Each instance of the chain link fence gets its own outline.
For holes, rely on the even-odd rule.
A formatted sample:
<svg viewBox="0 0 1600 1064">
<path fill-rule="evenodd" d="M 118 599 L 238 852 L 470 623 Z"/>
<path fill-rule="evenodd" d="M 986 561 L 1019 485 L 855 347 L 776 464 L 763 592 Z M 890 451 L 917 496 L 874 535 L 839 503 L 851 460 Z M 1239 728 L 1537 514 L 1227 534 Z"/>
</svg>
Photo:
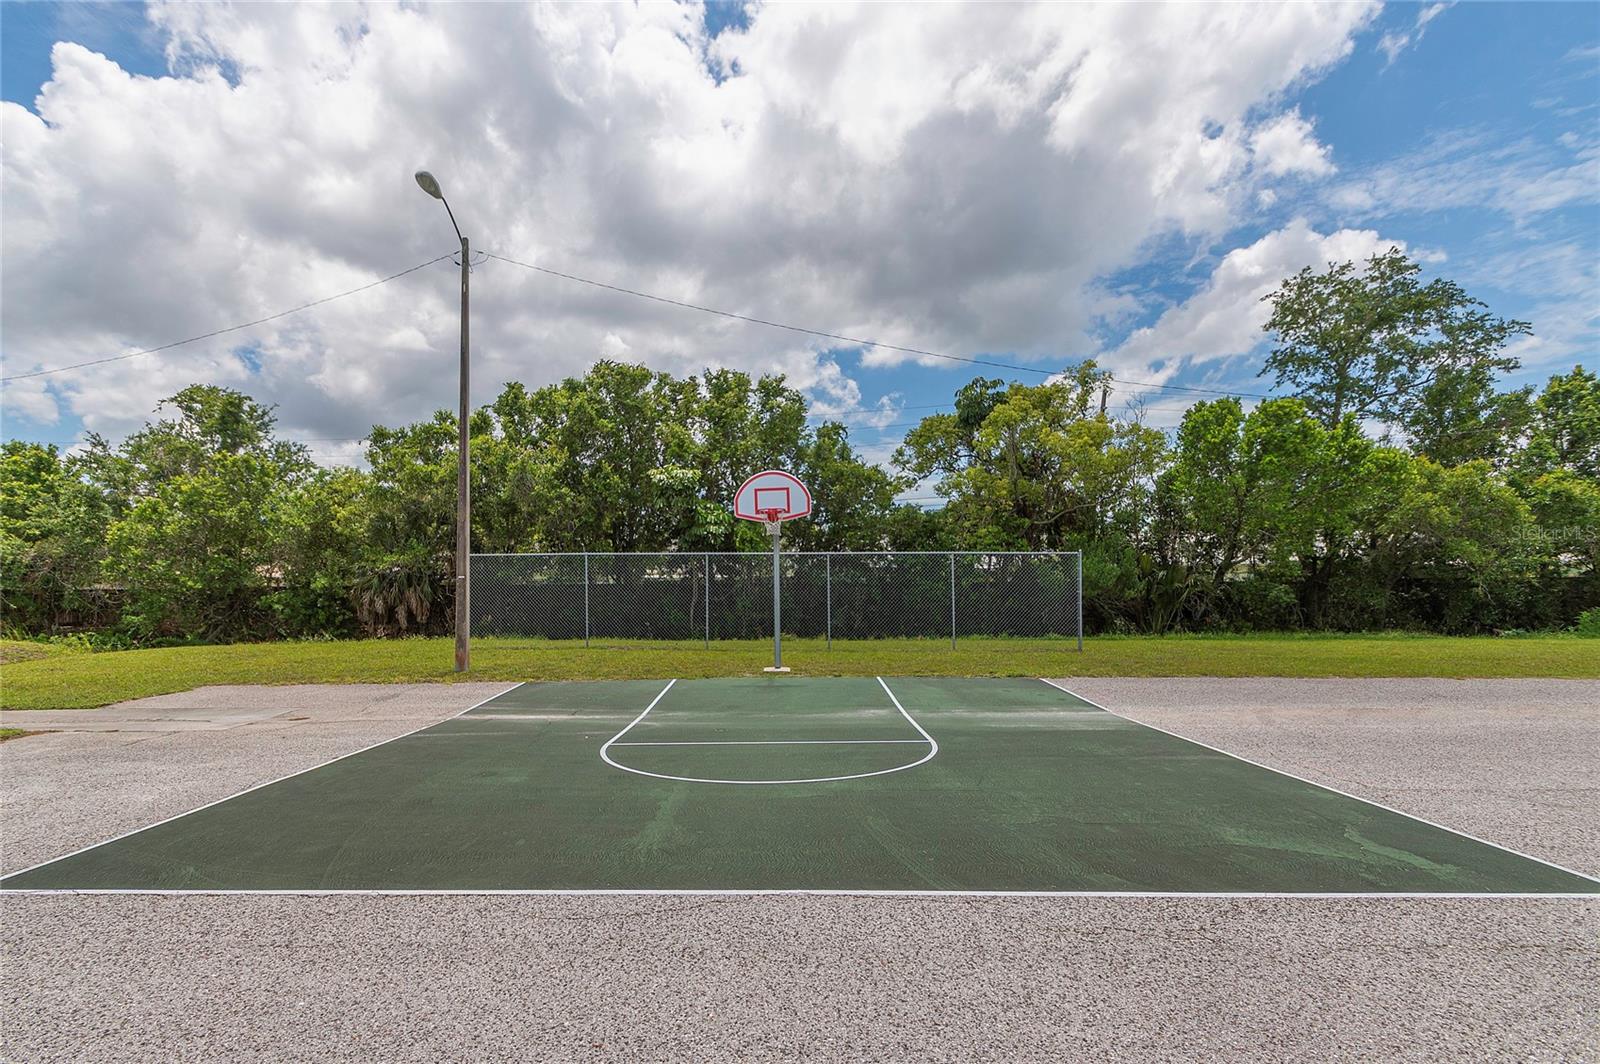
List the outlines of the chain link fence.
<svg viewBox="0 0 1600 1064">
<path fill-rule="evenodd" d="M 1075 552 L 794 552 L 781 555 L 782 624 L 785 635 L 831 639 L 986 636 L 1067 637 L 1082 645 L 1082 556 Z M 727 640 L 770 638 L 772 632 L 772 555 L 763 553 L 485 554 L 471 557 L 471 622 L 474 635 L 560 639 Z"/>
</svg>

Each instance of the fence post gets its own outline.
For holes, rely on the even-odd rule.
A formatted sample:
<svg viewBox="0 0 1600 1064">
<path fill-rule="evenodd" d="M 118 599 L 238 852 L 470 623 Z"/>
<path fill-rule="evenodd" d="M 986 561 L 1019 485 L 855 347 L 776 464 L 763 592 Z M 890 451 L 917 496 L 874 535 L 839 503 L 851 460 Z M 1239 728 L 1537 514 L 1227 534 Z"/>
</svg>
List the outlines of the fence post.
<svg viewBox="0 0 1600 1064">
<path fill-rule="evenodd" d="M 583 595 L 584 607 L 584 640 L 586 649 L 590 646 L 589 567 L 589 555 L 586 550 L 583 555 L 583 585 L 584 591 Z"/>
<path fill-rule="evenodd" d="M 1083 649 L 1083 601 L 1084 593 L 1082 569 L 1082 554 L 1081 550 L 1076 553 L 1076 564 L 1077 574 L 1076 587 L 1077 609 L 1077 649 L 1081 653 Z"/>
<path fill-rule="evenodd" d="M 709 649 L 709 633 L 710 629 L 709 608 L 710 569 L 709 562 L 710 555 L 707 551 L 704 555 L 704 579 L 705 583 L 704 598 L 704 611 L 705 647 Z"/>
<path fill-rule="evenodd" d="M 831 650 L 831 551 L 825 555 L 825 611 L 826 645 L 827 649 Z"/>
<path fill-rule="evenodd" d="M 951 641 L 952 649 L 956 648 L 956 587 L 955 554 L 952 550 L 949 557 L 950 595 L 951 619 Z"/>
</svg>

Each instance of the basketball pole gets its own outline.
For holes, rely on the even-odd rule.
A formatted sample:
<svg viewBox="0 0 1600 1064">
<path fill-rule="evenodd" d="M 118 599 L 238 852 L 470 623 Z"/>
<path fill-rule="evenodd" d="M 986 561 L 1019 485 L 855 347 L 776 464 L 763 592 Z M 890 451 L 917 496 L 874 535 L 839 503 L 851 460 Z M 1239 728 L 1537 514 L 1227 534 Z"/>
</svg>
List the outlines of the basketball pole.
<svg viewBox="0 0 1600 1064">
<path fill-rule="evenodd" d="M 418 171 L 414 176 L 419 187 L 427 194 L 443 203 L 460 242 L 461 252 L 461 289 L 457 484 L 456 557 L 454 589 L 455 627 L 455 672 L 466 672 L 470 666 L 470 492 L 469 281 L 469 242 L 461 232 L 437 179 L 427 171 Z"/>
<path fill-rule="evenodd" d="M 791 670 L 782 664 L 782 634 L 781 579 L 782 574 L 781 529 L 784 521 L 806 516 L 811 513 L 812 503 L 810 492 L 794 475 L 782 470 L 767 469 L 749 476 L 736 491 L 734 499 L 734 516 L 739 519 L 763 522 L 771 539 L 773 605 L 772 610 L 773 642 L 773 664 L 762 670 L 768 673 L 787 673 Z"/>
<path fill-rule="evenodd" d="M 457 556 L 455 608 L 455 672 L 466 672 L 470 666 L 470 486 L 469 289 L 469 244 L 466 236 L 461 236 L 461 288 L 458 447 Z"/>
<path fill-rule="evenodd" d="M 782 524 L 777 521 L 772 521 L 770 530 L 773 553 L 773 618 L 774 660 L 773 671 L 783 671 L 781 656 L 781 588 L 780 573 L 781 560 L 780 545 Z"/>
</svg>

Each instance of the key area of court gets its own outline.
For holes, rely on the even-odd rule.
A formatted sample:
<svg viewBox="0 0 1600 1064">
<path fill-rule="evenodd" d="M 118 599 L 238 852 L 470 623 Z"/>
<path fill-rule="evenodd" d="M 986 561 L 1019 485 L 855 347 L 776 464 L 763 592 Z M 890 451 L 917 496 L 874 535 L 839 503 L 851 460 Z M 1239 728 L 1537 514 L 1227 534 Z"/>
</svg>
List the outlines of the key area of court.
<svg viewBox="0 0 1600 1064">
<path fill-rule="evenodd" d="M 177 891 L 836 891 L 1321 894 L 1597 894 L 1600 881 L 1129 720 L 1043 680 L 787 677 L 523 684 L 439 724 L 5 878 L 5 889 Z"/>
</svg>

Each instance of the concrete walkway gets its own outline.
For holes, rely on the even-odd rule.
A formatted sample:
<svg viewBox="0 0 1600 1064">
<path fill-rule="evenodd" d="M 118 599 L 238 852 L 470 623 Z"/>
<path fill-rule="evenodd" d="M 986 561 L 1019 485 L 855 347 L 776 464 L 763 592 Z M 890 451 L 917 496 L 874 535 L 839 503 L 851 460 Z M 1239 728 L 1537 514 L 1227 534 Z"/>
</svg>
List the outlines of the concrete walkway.
<svg viewBox="0 0 1600 1064">
<path fill-rule="evenodd" d="M 1600 901 L 1531 898 L 880 898 L 793 896 L 0 896 L 1 1059 L 24 1061 L 535 1060 L 1188 1061 L 1408 1061 L 1593 1060 L 1600 1041 Z M 1065 680 L 1078 693 L 1151 724 L 1594 874 L 1600 870 L 1595 750 L 1600 749 L 1600 684 L 1552 681 L 1143 680 Z M 82 714 L 5 714 L 59 731 L 0 744 L 0 862 L 14 870 L 434 722 L 505 688 L 507 684 L 204 689 Z"/>
</svg>

